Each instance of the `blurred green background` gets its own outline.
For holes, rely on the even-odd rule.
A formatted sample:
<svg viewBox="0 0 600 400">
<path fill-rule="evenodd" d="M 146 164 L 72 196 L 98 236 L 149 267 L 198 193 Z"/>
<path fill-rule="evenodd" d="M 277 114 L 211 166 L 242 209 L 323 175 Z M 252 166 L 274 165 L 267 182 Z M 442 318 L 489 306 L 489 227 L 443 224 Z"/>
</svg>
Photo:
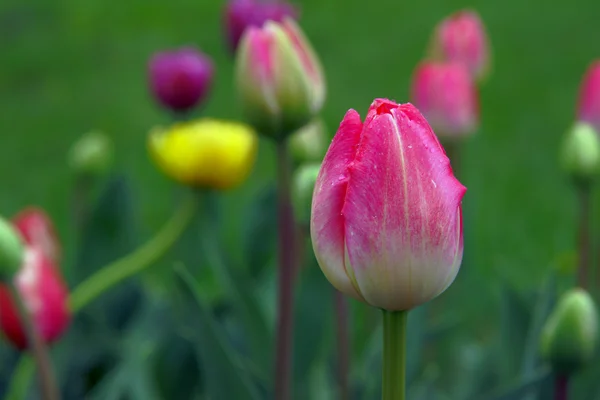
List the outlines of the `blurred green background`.
<svg viewBox="0 0 600 400">
<path fill-rule="evenodd" d="M 301 24 L 321 57 L 327 76 L 328 98 L 323 114 L 332 136 L 347 108 L 355 108 L 363 115 L 374 97 L 388 97 L 400 102 L 409 101 L 409 86 L 413 69 L 425 54 L 431 31 L 438 21 L 459 8 L 470 7 L 478 11 L 487 27 L 493 48 L 493 73 L 481 90 L 481 129 L 466 145 L 460 180 L 469 188 L 465 198 L 465 261 L 457 282 L 436 302 L 465 317 L 465 324 L 479 327 L 483 333 L 493 329 L 500 284 L 506 281 L 519 290 L 538 287 L 550 268 L 575 249 L 576 199 L 557 162 L 561 136 L 573 121 L 579 82 L 588 64 L 600 54 L 596 38 L 600 36 L 600 3 L 593 0 L 550 3 L 543 1 L 421 1 L 305 0 L 295 2 L 301 7 Z M 151 236 L 172 213 L 177 197 L 175 185 L 154 168 L 146 152 L 146 133 L 154 126 L 172 120 L 149 96 L 146 81 L 146 62 L 156 50 L 193 44 L 214 58 L 217 68 L 212 94 L 201 114 L 234 119 L 241 117 L 232 83 L 233 61 L 225 45 L 221 21 L 223 2 L 170 0 L 89 1 L 3 0 L 0 4 L 0 180 L 0 213 L 10 215 L 29 203 L 42 206 L 54 217 L 66 250 L 75 242 L 69 222 L 69 198 L 74 179 L 65 162 L 68 148 L 81 134 L 92 129 L 104 130 L 116 143 L 117 170 L 126 175 L 132 188 L 135 217 L 141 231 L 139 240 Z M 241 260 L 255 200 L 275 179 L 272 145 L 263 140 L 255 169 L 246 183 L 222 196 L 223 226 L 221 238 L 232 257 Z M 149 277 L 165 270 L 158 268 Z"/>
</svg>

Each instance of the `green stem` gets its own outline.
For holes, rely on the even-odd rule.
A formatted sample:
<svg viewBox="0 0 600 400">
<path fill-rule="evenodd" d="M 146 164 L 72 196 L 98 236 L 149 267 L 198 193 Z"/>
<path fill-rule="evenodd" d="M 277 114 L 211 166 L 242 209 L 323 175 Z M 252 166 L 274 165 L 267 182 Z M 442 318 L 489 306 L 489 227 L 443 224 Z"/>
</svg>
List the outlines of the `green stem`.
<svg viewBox="0 0 600 400">
<path fill-rule="evenodd" d="M 577 282 L 581 288 L 587 289 L 590 269 L 591 245 L 590 229 L 591 211 L 591 189 L 589 184 L 579 184 L 577 187 L 577 194 L 579 198 L 579 223 L 578 246 L 578 259 Z"/>
<path fill-rule="evenodd" d="M 383 310 L 383 371 L 382 400 L 405 400 L 406 388 L 406 373 L 405 369 L 406 361 L 406 331 L 408 311 L 389 311 Z"/>
<path fill-rule="evenodd" d="M 37 331 L 32 317 L 25 304 L 17 288 L 12 284 L 9 285 L 13 300 L 18 310 L 19 316 L 27 338 L 28 349 L 35 359 L 39 375 L 41 398 L 45 400 L 59 400 L 60 396 L 51 362 L 44 342 Z"/>
<path fill-rule="evenodd" d="M 187 196 L 182 205 L 157 235 L 132 253 L 103 267 L 74 289 L 69 299 L 72 313 L 76 313 L 104 292 L 128 278 L 142 271 L 163 255 L 178 239 L 192 219 L 196 209 L 196 202 L 194 196 Z"/>
</svg>

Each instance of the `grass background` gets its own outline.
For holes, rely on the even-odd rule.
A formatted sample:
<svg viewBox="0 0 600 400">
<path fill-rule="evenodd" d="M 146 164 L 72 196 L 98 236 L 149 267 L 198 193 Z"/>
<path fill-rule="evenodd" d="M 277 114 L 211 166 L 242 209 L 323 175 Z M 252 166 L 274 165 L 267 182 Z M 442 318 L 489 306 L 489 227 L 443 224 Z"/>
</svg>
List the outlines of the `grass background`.
<svg viewBox="0 0 600 400">
<path fill-rule="evenodd" d="M 576 199 L 557 162 L 561 136 L 573 121 L 579 81 L 588 64 L 600 54 L 596 38 L 600 36 L 600 3 L 594 0 L 561 2 L 551 5 L 541 0 L 474 1 L 470 2 L 437 0 L 416 2 L 345 0 L 305 0 L 296 2 L 302 9 L 301 24 L 321 57 L 327 74 L 328 98 L 323 114 L 332 134 L 348 108 L 355 108 L 363 115 L 374 97 L 387 97 L 402 102 L 408 101 L 410 80 L 414 67 L 424 55 L 433 26 L 443 17 L 462 7 L 476 8 L 486 24 L 493 47 L 493 73 L 481 90 L 481 129 L 466 145 L 460 180 L 469 188 L 465 198 L 466 261 L 457 281 L 442 298 L 453 299 L 470 314 L 487 315 L 495 300 L 494 283 L 504 277 L 520 289 L 536 287 L 558 257 L 573 250 L 576 221 Z M 126 174 L 134 188 L 136 211 L 144 238 L 160 227 L 172 212 L 175 187 L 152 166 L 146 151 L 146 135 L 151 127 L 171 120 L 148 96 L 145 65 L 154 51 L 188 44 L 195 45 L 213 57 L 217 66 L 213 92 L 201 113 L 215 117 L 239 118 L 240 114 L 232 83 L 233 63 L 225 45 L 221 23 L 222 1 L 169 0 L 91 1 L 3 0 L 0 9 L 0 213 L 10 215 L 29 203 L 43 206 L 55 219 L 66 248 L 74 241 L 69 225 L 69 195 L 74 178 L 68 168 L 65 157 L 72 142 L 89 129 L 102 129 L 116 142 L 116 168 Z M 222 237 L 234 257 L 239 256 L 255 196 L 274 179 L 273 148 L 263 140 L 254 172 L 245 184 L 223 195 L 225 226 Z"/>
</svg>

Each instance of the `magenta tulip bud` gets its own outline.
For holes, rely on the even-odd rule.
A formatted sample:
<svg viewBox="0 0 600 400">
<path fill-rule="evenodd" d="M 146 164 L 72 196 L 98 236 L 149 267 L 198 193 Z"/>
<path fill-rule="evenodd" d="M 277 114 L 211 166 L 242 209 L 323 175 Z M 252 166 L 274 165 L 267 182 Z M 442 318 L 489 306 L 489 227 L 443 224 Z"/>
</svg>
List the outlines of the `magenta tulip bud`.
<svg viewBox="0 0 600 400">
<path fill-rule="evenodd" d="M 420 109 L 438 135 L 452 137 L 469 135 L 476 129 L 478 122 L 478 97 L 475 85 L 467 72 L 460 64 L 452 63 L 445 63 L 423 62 L 417 67 L 412 84 L 412 99 L 416 107 Z"/>
<path fill-rule="evenodd" d="M 185 111 L 193 107 L 204 99 L 210 88 L 213 76 L 213 64 L 210 58 L 204 54 L 192 48 L 184 48 L 177 50 L 157 53 L 152 58 L 149 64 L 149 75 L 151 90 L 158 101 L 164 106 L 175 111 Z"/>
<path fill-rule="evenodd" d="M 466 189 L 454 176 L 448 158 L 429 124 L 412 104 L 398 104 L 385 99 L 376 99 L 371 106 L 364 123 L 355 109 L 347 112 L 326 154 L 317 179 L 312 201 L 311 234 L 314 252 L 321 268 L 332 285 L 340 291 L 373 306 L 392 311 L 411 309 L 436 297 L 452 283 L 458 272 L 463 252 L 463 238 L 461 202 Z"/>
<path fill-rule="evenodd" d="M 578 110 L 578 119 L 581 121 L 586 122 L 593 126 L 596 131 L 600 133 L 600 59 L 591 64 L 585 74 L 582 82 L 580 88 Z"/>
<path fill-rule="evenodd" d="M 460 63 L 466 68 L 475 80 L 481 80 L 485 78 L 488 72 L 490 63 L 490 57 L 489 42 L 485 28 L 477 12 L 467 10 L 463 10 L 455 13 L 442 21 L 437 27 L 435 31 L 432 46 L 433 57 L 440 60 Z"/>
<path fill-rule="evenodd" d="M 225 9 L 224 24 L 228 41 L 232 51 L 236 50 L 243 34 L 247 28 L 252 27 L 260 28 L 268 21 L 283 22 L 285 17 L 289 17 L 293 19 L 297 19 L 298 13 L 295 7 L 288 3 L 283 1 L 269 0 L 265 1 L 255 0 L 232 0 L 227 5 Z"/>
</svg>

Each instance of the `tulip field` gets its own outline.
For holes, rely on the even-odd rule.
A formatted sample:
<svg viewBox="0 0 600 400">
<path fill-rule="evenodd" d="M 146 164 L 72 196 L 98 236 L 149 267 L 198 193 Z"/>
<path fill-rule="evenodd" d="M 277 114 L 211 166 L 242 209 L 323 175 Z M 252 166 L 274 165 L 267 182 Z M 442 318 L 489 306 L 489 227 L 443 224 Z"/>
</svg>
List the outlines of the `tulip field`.
<svg viewBox="0 0 600 400">
<path fill-rule="evenodd" d="M 285 0 L 127 1 L 58 2 L 3 0 L 0 10 L 0 162 L 0 398 L 8 400 L 575 400 L 600 400 L 600 190 L 600 92 L 599 5 L 591 0 L 580 0 L 550 6 L 542 0 L 494 2 L 434 1 L 430 2 Z"/>
</svg>

